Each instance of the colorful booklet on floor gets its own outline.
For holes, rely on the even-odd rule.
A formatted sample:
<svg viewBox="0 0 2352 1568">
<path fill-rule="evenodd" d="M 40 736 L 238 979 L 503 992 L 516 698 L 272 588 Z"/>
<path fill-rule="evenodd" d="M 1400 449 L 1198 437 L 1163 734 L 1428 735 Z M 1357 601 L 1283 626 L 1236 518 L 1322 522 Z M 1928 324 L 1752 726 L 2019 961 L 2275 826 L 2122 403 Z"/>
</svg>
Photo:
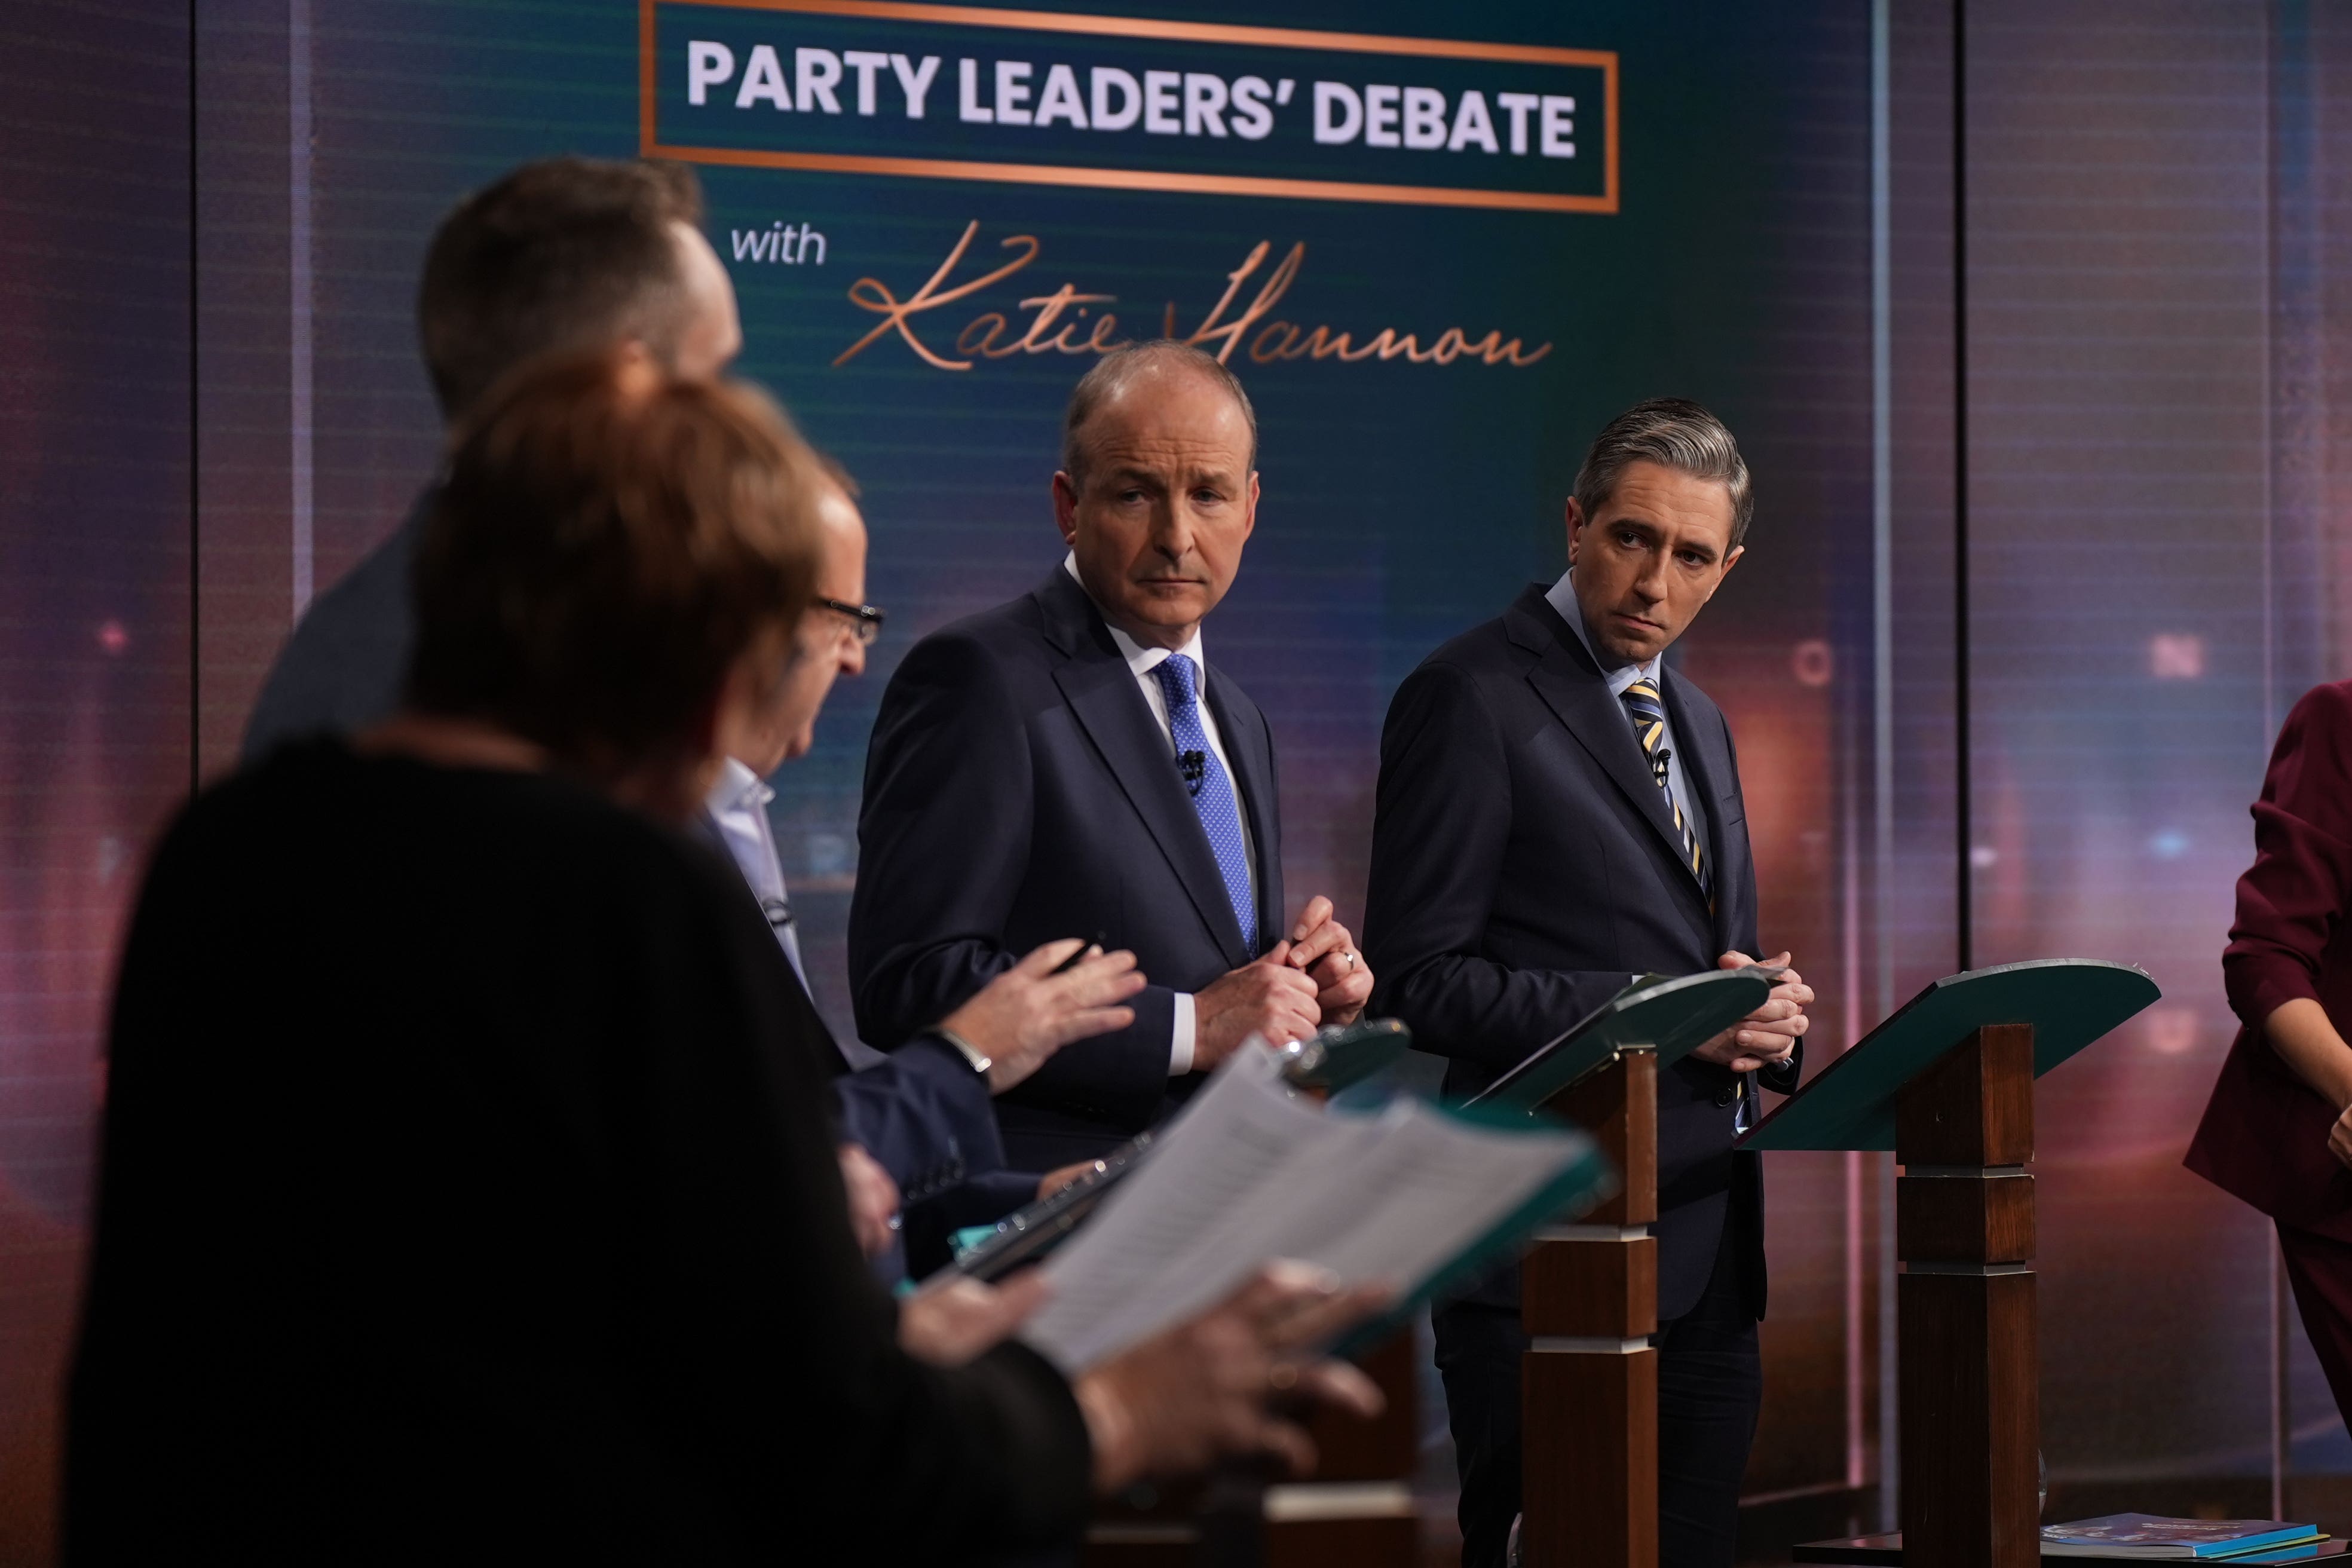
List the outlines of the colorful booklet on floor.
<svg viewBox="0 0 2352 1568">
<path fill-rule="evenodd" d="M 2159 1560 L 2222 1560 L 2315 1542 L 2323 1538 L 2316 1526 L 2272 1521 L 2208 1521 L 2126 1513 L 2044 1527 L 2042 1532 L 2042 1555 Z"/>
</svg>

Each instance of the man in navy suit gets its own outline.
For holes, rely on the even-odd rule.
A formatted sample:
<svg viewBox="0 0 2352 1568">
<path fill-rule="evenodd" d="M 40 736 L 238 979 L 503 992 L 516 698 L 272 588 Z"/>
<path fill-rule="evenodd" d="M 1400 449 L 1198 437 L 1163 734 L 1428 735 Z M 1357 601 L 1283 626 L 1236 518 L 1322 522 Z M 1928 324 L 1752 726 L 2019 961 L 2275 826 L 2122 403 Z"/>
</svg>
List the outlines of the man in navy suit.
<svg viewBox="0 0 2352 1568">
<path fill-rule="evenodd" d="M 1661 659 L 1739 560 L 1752 504 L 1748 471 L 1728 430 L 1696 404 L 1672 399 L 1643 404 L 1611 423 L 1592 446 L 1566 508 L 1570 571 L 1552 586 L 1530 585 L 1503 616 L 1436 649 L 1396 693 L 1383 733 L 1367 915 L 1368 946 L 1384 975 L 1376 1004 L 1412 1026 L 1419 1047 L 1448 1057 L 1447 1091 L 1475 1092 L 1641 974 L 1744 966 L 1757 949 L 1757 898 L 1737 760 L 1726 720 L 1706 695 Z M 1735 1557 L 1738 1496 L 1761 1394 L 1757 1328 L 1766 1301 L 1758 1157 L 1730 1148 L 1756 1110 L 1755 1081 L 1792 1091 L 1811 993 L 1791 971 L 1756 1015 L 1661 1075 L 1657 1092 L 1660 1541 L 1665 1568 L 1729 1568 Z M 1501 1564 L 1520 1495 L 1518 1279 L 1513 1268 L 1436 1312 L 1437 1350 L 1461 1470 L 1465 1564 Z"/>
<path fill-rule="evenodd" d="M 1258 502 L 1254 413 L 1236 378 L 1212 356 L 1166 342 L 1128 345 L 1101 358 L 1074 391 L 1052 496 L 1067 556 L 1028 595 L 929 636 L 908 653 L 886 689 L 869 749 L 848 950 L 859 1034 L 887 1050 L 945 1015 L 1042 941 L 1077 933 L 1133 952 L 1150 984 L 1130 999 L 1133 1025 L 1068 1047 L 996 1103 L 1008 1161 L 1017 1169 L 1047 1169 L 1094 1156 L 1159 1121 L 1195 1080 L 1255 1033 L 1280 1043 L 1358 1016 L 1371 988 L 1371 973 L 1323 896 L 1286 923 L 1274 749 L 1262 712 L 1203 657 L 1201 626 L 1234 581 Z"/>
</svg>

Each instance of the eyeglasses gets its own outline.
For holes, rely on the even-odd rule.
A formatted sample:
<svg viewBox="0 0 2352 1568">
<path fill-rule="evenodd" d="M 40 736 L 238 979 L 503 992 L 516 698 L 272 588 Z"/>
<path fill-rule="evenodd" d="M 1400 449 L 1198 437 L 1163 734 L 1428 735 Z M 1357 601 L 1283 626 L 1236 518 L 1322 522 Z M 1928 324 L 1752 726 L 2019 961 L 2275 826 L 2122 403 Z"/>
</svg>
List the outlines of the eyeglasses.
<svg viewBox="0 0 2352 1568">
<path fill-rule="evenodd" d="M 868 605 L 856 605 L 820 596 L 815 602 L 820 606 L 847 617 L 854 625 L 855 636 L 861 646 L 872 646 L 877 639 L 886 616 L 882 608 Z"/>
</svg>

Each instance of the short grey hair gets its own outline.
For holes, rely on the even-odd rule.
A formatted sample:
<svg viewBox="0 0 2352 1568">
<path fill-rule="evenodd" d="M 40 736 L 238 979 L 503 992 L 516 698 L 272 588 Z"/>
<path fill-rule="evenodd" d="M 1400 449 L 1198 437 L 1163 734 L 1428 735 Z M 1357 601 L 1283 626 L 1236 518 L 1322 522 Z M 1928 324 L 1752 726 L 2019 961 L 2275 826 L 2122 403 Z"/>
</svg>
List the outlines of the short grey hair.
<svg viewBox="0 0 2352 1568">
<path fill-rule="evenodd" d="M 1733 512 L 1729 548 L 1740 547 L 1752 517 L 1754 505 L 1748 469 L 1729 430 L 1712 413 L 1693 400 L 1669 397 L 1643 401 L 1612 419 L 1594 440 L 1574 481 L 1574 497 L 1588 521 L 1612 497 L 1625 469 L 1634 462 L 1648 461 L 1698 479 L 1720 482 L 1727 488 Z"/>
<path fill-rule="evenodd" d="M 1073 391 L 1064 421 L 1061 463 L 1074 488 L 1082 490 L 1087 453 L 1083 437 L 1085 426 L 1094 415 L 1139 374 L 1161 365 L 1198 372 L 1230 395 L 1243 415 L 1249 439 L 1248 469 L 1255 468 L 1258 437 L 1254 407 L 1237 375 L 1215 356 L 1172 338 L 1126 342 L 1109 350 L 1081 377 Z"/>
</svg>

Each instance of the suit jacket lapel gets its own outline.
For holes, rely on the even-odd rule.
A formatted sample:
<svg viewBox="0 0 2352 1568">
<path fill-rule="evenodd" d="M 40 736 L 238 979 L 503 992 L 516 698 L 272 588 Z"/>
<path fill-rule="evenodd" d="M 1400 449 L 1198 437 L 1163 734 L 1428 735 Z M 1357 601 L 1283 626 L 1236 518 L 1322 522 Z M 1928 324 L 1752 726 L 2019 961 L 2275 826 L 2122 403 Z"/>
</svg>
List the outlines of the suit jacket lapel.
<svg viewBox="0 0 2352 1568">
<path fill-rule="evenodd" d="M 1675 745 L 1693 793 L 1699 797 L 1695 805 L 1704 821 L 1715 884 L 1717 946 L 1727 950 L 1737 944 L 1725 938 L 1733 916 L 1731 893 L 1738 882 L 1737 869 L 1731 863 L 1723 817 L 1724 785 L 1734 779 L 1734 769 L 1718 723 L 1696 714 L 1682 694 L 1682 683 L 1670 674 L 1664 683 L 1663 695 Z"/>
<path fill-rule="evenodd" d="M 1254 858 L 1254 887 L 1261 946 L 1269 946 L 1286 928 L 1286 915 L 1278 907 L 1278 802 L 1275 797 L 1271 744 L 1259 714 L 1221 673 L 1212 668 L 1208 673 L 1206 699 L 1235 776 L 1235 785 L 1248 820 L 1250 844 Z"/>
<path fill-rule="evenodd" d="M 1053 673 L 1064 698 L 1181 881 L 1196 910 L 1236 967 L 1249 961 L 1221 873 L 1163 735 L 1136 683 L 1133 672 L 1118 653 L 1083 590 L 1058 566 L 1033 595 L 1045 614 L 1048 637 L 1068 658 Z"/>
<path fill-rule="evenodd" d="M 1507 616 L 1514 641 L 1539 655 L 1527 678 L 1546 703 L 1648 824 L 1672 860 L 1683 865 L 1683 847 L 1671 816 L 1621 703 L 1580 640 L 1537 588 L 1531 587 Z M 1695 894 L 1698 891 L 1697 879 L 1685 864 L 1682 869 Z"/>
</svg>

